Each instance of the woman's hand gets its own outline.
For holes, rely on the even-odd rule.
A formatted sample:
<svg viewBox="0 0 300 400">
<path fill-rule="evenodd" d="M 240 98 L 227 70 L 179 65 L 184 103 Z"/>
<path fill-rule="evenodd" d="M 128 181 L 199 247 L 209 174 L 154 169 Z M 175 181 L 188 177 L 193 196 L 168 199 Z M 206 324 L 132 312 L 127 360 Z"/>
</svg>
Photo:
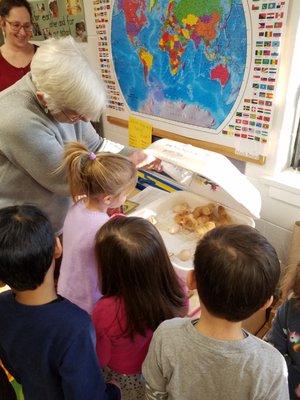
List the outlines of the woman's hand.
<svg viewBox="0 0 300 400">
<path fill-rule="evenodd" d="M 141 168 L 141 167 L 145 168 L 149 170 L 154 170 L 158 172 L 162 172 L 161 160 L 160 160 L 156 158 L 152 155 L 145 152 L 141 150 L 132 151 L 134 152 L 127 157 L 135 164 L 137 168 Z"/>
</svg>

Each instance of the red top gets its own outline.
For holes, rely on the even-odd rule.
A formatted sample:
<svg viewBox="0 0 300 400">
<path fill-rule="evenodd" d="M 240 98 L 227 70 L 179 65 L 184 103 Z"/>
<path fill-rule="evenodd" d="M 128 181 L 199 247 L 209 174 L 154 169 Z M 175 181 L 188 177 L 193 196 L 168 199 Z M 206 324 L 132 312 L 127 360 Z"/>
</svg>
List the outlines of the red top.
<svg viewBox="0 0 300 400">
<path fill-rule="evenodd" d="M 120 374 L 136 374 L 141 373 L 141 366 L 147 354 L 149 345 L 153 334 L 152 330 L 148 329 L 145 336 L 136 334 L 133 341 L 123 333 L 126 326 L 126 318 L 124 302 L 115 296 L 107 297 L 103 296 L 96 304 L 93 311 L 92 317 L 95 328 L 97 340 L 96 350 L 101 366 L 108 366 L 114 371 Z"/>
<path fill-rule="evenodd" d="M 2 55 L 0 51 L 0 92 L 12 85 L 20 79 L 30 71 L 30 63 L 26 66 L 22 68 L 18 68 L 11 65 Z M 36 47 L 35 45 L 35 49 L 36 51 Z"/>
</svg>

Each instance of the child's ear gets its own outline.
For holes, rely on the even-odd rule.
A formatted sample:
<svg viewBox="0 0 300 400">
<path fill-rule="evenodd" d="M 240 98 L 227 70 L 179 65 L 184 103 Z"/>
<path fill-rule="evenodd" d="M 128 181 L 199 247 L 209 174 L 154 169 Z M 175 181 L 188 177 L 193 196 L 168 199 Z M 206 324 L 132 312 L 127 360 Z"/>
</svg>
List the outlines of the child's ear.
<svg viewBox="0 0 300 400">
<path fill-rule="evenodd" d="M 61 257 L 62 253 L 62 246 L 59 238 L 57 237 L 56 236 L 56 240 L 54 252 L 54 259 L 57 259 Z"/>
<path fill-rule="evenodd" d="M 269 308 L 272 304 L 274 299 L 272 295 L 267 301 L 261 308 L 263 310 L 265 310 Z"/>
<path fill-rule="evenodd" d="M 188 272 L 186 280 L 188 289 L 191 290 L 197 289 L 196 281 L 195 277 L 195 273 L 194 270 L 193 270 L 188 271 Z"/>
</svg>

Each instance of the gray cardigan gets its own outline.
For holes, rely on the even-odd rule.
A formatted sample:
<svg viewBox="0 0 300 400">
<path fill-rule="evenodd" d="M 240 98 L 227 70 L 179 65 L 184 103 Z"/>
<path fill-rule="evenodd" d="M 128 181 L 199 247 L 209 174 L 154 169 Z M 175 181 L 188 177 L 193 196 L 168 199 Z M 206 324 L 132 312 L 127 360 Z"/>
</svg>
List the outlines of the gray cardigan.
<svg viewBox="0 0 300 400">
<path fill-rule="evenodd" d="M 90 150 L 94 152 L 104 150 L 110 151 L 109 142 L 99 136 L 90 123 L 80 122 L 73 124 L 59 123 L 52 118 L 38 102 L 35 95 L 36 89 L 31 79 L 31 74 L 29 73 L 14 85 L 0 93 L 0 208 L 12 205 L 27 203 L 34 204 L 38 206 L 47 213 L 57 233 L 61 231 L 66 214 L 70 204 L 68 185 L 64 176 L 53 175 L 53 171 L 60 165 L 65 142 L 78 141 L 85 143 Z M 114 153 L 122 150 L 123 146 L 115 144 Z"/>
</svg>

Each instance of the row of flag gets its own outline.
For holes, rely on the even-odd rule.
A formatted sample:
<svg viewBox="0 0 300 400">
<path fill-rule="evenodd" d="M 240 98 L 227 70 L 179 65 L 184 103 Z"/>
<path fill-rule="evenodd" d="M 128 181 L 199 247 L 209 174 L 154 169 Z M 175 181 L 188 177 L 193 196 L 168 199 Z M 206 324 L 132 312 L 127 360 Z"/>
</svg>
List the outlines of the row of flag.
<svg viewBox="0 0 300 400">
<path fill-rule="evenodd" d="M 251 14 L 252 24 L 254 31 L 252 38 L 254 44 L 251 55 L 251 64 L 249 77 L 246 85 L 244 97 L 229 124 L 222 131 L 223 134 L 244 139 L 253 140 L 262 143 L 266 143 L 270 134 L 274 104 L 274 100 L 279 63 L 281 41 L 284 27 L 287 2 L 283 0 L 270 1 L 262 0 L 252 0 Z"/>
</svg>

